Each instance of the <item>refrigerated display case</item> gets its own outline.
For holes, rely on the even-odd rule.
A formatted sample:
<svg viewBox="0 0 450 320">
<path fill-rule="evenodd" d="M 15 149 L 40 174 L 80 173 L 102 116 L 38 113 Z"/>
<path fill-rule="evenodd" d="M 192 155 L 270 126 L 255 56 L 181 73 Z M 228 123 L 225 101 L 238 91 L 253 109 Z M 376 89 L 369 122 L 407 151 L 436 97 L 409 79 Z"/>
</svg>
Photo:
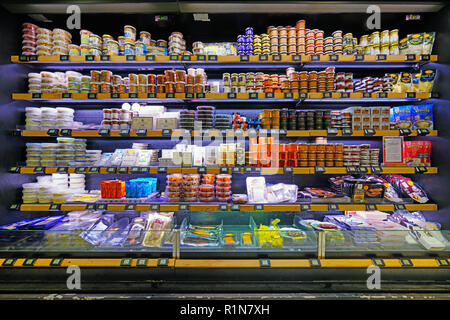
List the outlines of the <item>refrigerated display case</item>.
<svg viewBox="0 0 450 320">
<path fill-rule="evenodd" d="M 118 15 L 115 5 L 82 6 L 82 30 L 67 30 L 65 9 L 57 5 L 51 11 L 47 5 L 4 4 L 0 26 L 3 36 L 0 98 L 3 111 L 1 141 L 3 170 L 0 197 L 0 292 L 68 292 L 66 267 L 79 266 L 83 272 L 83 289 L 87 292 L 370 292 L 366 285 L 368 266 L 382 267 L 384 292 L 449 292 L 450 216 L 448 194 L 448 95 L 449 57 L 446 51 L 449 7 L 443 3 L 381 4 L 381 29 L 367 30 L 365 5 L 352 3 L 328 4 L 278 4 L 276 11 L 263 13 L 268 4 L 242 1 L 243 11 L 230 13 L 225 4 L 209 7 L 209 21 L 194 20 L 186 1 L 158 3 L 153 7 L 130 6 Z M 27 13 L 42 13 L 46 21 L 34 21 Z"/>
</svg>

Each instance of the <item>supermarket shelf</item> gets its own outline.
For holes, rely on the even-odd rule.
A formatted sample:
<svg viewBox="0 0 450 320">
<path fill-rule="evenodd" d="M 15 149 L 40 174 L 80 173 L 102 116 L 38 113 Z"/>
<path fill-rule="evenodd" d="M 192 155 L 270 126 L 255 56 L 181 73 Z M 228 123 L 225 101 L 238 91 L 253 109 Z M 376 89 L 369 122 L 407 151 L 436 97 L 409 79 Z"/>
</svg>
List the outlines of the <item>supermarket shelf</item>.
<svg viewBox="0 0 450 320">
<path fill-rule="evenodd" d="M 159 268 L 167 267 L 184 269 L 189 268 L 230 268 L 234 269 L 263 268 L 362 268 L 366 269 L 374 264 L 373 259 L 270 259 L 270 264 L 263 265 L 259 259 L 178 259 L 161 258 L 159 259 L 135 258 L 112 258 L 108 259 L 96 258 L 60 258 L 0 258 L 0 268 L 67 268 L 68 266 L 75 265 L 84 268 L 125 268 L 136 267 Z M 376 259 L 384 263 L 383 268 L 405 268 L 404 261 L 409 262 L 408 268 L 446 268 L 450 267 L 448 259 L 442 258 L 401 258 L 397 259 Z"/>
<path fill-rule="evenodd" d="M 166 173 L 170 174 L 174 173 L 187 174 L 202 173 L 212 174 L 227 173 L 234 174 L 255 173 L 263 175 L 286 174 L 293 174 L 297 175 L 310 174 L 363 174 L 367 173 L 388 174 L 414 174 L 418 173 L 429 174 L 438 174 L 438 167 L 379 167 L 373 168 L 367 167 L 357 168 L 335 167 L 317 167 L 287 168 L 265 167 L 218 167 L 214 168 L 200 167 L 183 168 L 181 167 L 37 167 L 17 166 L 8 168 L 10 173 L 31 174 L 73 173 L 94 174 L 151 174 Z"/>
<path fill-rule="evenodd" d="M 51 133 L 47 130 L 16 130 L 12 131 L 12 135 L 19 135 L 25 137 L 46 137 L 61 136 L 107 138 L 114 137 L 131 137 L 135 138 L 158 137 L 170 137 L 189 133 L 193 136 L 200 136 L 200 133 L 205 134 L 207 133 L 211 136 L 220 136 L 225 132 L 227 136 L 241 136 L 248 137 L 249 132 L 240 130 L 220 130 L 214 129 L 201 131 L 197 130 L 190 132 L 186 130 L 179 129 L 167 130 L 126 130 L 122 131 L 118 130 L 111 130 L 106 134 L 102 134 L 97 130 L 79 130 L 71 129 L 63 131 L 60 129 Z M 349 133 L 344 133 L 341 129 L 334 132 L 326 130 L 285 130 L 263 129 L 257 131 L 258 135 L 264 131 L 269 134 L 276 132 L 287 137 L 371 137 L 394 136 L 400 135 L 400 130 L 375 130 L 371 133 L 361 130 L 350 131 Z M 416 130 L 411 130 L 409 136 L 438 136 L 438 130 L 430 130 L 419 132 Z"/>
<path fill-rule="evenodd" d="M 285 102 L 302 100 L 303 101 L 320 101 L 349 102 L 404 101 L 414 101 L 440 97 L 435 93 L 398 93 L 390 92 L 386 93 L 336 92 L 312 93 L 289 93 L 199 93 L 195 94 L 177 93 L 120 93 L 50 93 L 12 93 L 12 100 L 59 102 L 69 103 L 94 102 L 96 103 L 121 102 L 133 100 L 139 101 L 143 100 L 148 101 L 162 101 L 165 103 L 179 103 L 185 101 L 192 101 L 231 102 L 235 101 L 244 102 Z"/>
<path fill-rule="evenodd" d="M 61 56 L 57 55 L 53 56 L 16 56 L 11 56 L 11 63 L 40 64 L 52 64 L 68 66 L 75 64 L 91 68 L 95 68 L 100 66 L 113 66 L 119 64 L 122 66 L 150 66 L 173 67 L 177 65 L 181 67 L 183 63 L 196 65 L 201 64 L 207 67 L 216 67 L 231 64 L 236 64 L 239 66 L 255 65 L 261 67 L 303 63 L 315 65 L 323 63 L 335 64 L 338 66 L 341 64 L 347 64 L 371 67 L 375 64 L 385 67 L 394 64 L 394 66 L 401 64 L 406 65 L 416 63 L 438 62 L 438 55 L 377 55 L 282 55 L 242 56 L 218 56 L 212 55 L 190 56 L 170 55 L 172 56 Z"/>
<path fill-rule="evenodd" d="M 91 204 L 82 203 L 72 204 L 15 204 L 10 206 L 10 210 L 29 211 L 67 211 L 90 210 L 125 211 L 127 210 L 140 211 L 163 211 L 161 212 L 172 211 L 233 211 L 244 212 L 255 211 L 272 212 L 276 211 L 283 212 L 297 212 L 301 211 L 305 212 L 314 211 L 329 211 L 333 205 L 335 211 L 364 211 L 368 210 L 391 211 L 399 209 L 410 211 L 438 211 L 438 205 L 432 203 L 422 204 L 400 204 L 400 209 L 398 205 L 390 204 L 336 204 L 332 203 L 320 204 L 248 204 L 237 205 L 235 204 L 195 203 L 175 203 L 157 202 L 159 203 L 141 204 L 124 203 L 106 204 L 99 203 Z"/>
</svg>

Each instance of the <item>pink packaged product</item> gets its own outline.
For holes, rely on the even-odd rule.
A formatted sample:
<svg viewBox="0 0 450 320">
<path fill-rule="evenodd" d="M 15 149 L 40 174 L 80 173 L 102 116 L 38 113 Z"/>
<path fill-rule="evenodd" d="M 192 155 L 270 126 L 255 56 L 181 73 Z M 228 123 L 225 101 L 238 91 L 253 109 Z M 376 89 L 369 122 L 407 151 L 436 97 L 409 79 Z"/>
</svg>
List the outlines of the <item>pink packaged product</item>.
<svg viewBox="0 0 450 320">
<path fill-rule="evenodd" d="M 421 203 L 425 203 L 429 200 L 425 192 L 419 185 L 415 183 L 409 178 L 400 175 L 396 175 L 388 175 L 384 176 L 385 180 L 396 188 L 400 192 L 406 195 L 411 198 L 417 202 Z"/>
<path fill-rule="evenodd" d="M 400 203 L 403 202 L 403 201 L 393 186 L 384 179 L 376 175 L 367 175 L 366 178 L 370 181 L 376 181 L 384 184 L 385 188 L 385 191 L 384 198 L 388 200 L 396 203 Z"/>
</svg>

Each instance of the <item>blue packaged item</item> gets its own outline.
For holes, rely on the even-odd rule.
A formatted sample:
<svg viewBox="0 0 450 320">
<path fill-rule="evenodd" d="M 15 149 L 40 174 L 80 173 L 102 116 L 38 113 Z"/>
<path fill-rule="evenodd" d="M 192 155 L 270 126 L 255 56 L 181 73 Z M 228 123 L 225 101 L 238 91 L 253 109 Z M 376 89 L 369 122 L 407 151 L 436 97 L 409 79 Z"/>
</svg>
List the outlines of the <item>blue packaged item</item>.
<svg viewBox="0 0 450 320">
<path fill-rule="evenodd" d="M 238 52 L 244 50 L 245 49 L 245 45 L 243 43 L 239 43 L 237 47 Z"/>
<path fill-rule="evenodd" d="M 245 42 L 245 38 L 244 35 L 238 35 L 237 40 L 238 43 L 244 43 Z"/>
<path fill-rule="evenodd" d="M 412 129 L 413 119 L 413 106 L 407 105 L 408 106 L 404 106 L 392 107 L 390 111 L 390 122 L 394 124 L 395 124 L 396 128 L 401 129 Z"/>
<path fill-rule="evenodd" d="M 29 226 L 31 227 L 29 228 L 36 230 L 47 230 L 63 222 L 64 216 L 54 216 L 52 217 L 48 217 L 40 221 L 38 221 Z"/>
<path fill-rule="evenodd" d="M 127 240 L 127 236 L 130 228 L 131 227 L 129 218 L 125 217 L 115 222 L 102 233 L 99 242 L 99 247 L 121 247 L 126 240 Z"/>
<path fill-rule="evenodd" d="M 426 104 L 424 105 L 416 105 L 412 106 L 413 114 L 413 129 L 424 129 L 433 130 L 433 105 L 431 104 Z"/>
<path fill-rule="evenodd" d="M 126 182 L 126 197 L 129 198 L 143 198 L 147 197 L 154 192 L 156 192 L 156 187 L 157 179 L 155 178 L 137 178 L 139 179 L 134 179 L 127 181 Z"/>
<path fill-rule="evenodd" d="M 245 30 L 245 34 L 248 35 L 253 35 L 253 28 L 251 27 L 247 27 Z"/>
<path fill-rule="evenodd" d="M 247 44 L 245 48 L 245 50 L 252 51 L 253 49 L 253 45 L 251 44 Z"/>
</svg>

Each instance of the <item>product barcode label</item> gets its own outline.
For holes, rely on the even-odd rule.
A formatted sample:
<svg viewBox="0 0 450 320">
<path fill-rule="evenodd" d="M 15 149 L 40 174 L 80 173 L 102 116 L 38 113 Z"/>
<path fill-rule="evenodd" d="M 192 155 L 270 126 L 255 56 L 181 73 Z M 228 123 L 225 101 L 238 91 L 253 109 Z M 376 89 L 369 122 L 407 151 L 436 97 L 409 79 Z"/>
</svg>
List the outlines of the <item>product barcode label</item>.
<svg viewBox="0 0 450 320">
<path fill-rule="evenodd" d="M 124 267 L 129 266 L 131 266 L 132 258 L 123 258 L 121 261 L 121 262 L 120 266 Z"/>
<path fill-rule="evenodd" d="M 399 129 L 399 134 L 402 136 L 407 136 L 411 135 L 412 131 L 409 129 Z"/>
<path fill-rule="evenodd" d="M 417 134 L 420 136 L 424 136 L 429 134 L 431 132 L 427 129 L 417 129 Z"/>
<path fill-rule="evenodd" d="M 98 204 L 97 207 L 98 210 L 106 210 L 107 209 L 107 205 L 105 204 Z"/>
<path fill-rule="evenodd" d="M 42 97 L 41 93 L 32 93 L 32 99 L 40 99 Z"/>
<path fill-rule="evenodd" d="M 147 134 L 147 130 L 145 129 L 137 129 L 136 131 L 136 135 L 139 136 L 146 136 Z"/>
<path fill-rule="evenodd" d="M 166 137 L 170 137 L 172 134 L 172 130 L 170 129 L 162 129 L 162 133 L 161 131 L 162 136 Z"/>
<path fill-rule="evenodd" d="M 61 129 L 60 134 L 62 135 L 60 136 L 68 137 L 72 136 L 72 129 Z"/>
<path fill-rule="evenodd" d="M 51 204 L 49 209 L 52 210 L 60 210 L 61 206 L 60 204 Z"/>
<path fill-rule="evenodd" d="M 373 174 L 380 175 L 378 174 L 382 174 L 382 170 L 381 167 L 377 166 L 373 166 L 371 169 Z"/>
<path fill-rule="evenodd" d="M 292 174 L 293 172 L 293 168 L 291 167 L 285 167 L 284 169 L 284 173 L 287 174 Z"/>
<path fill-rule="evenodd" d="M 60 266 L 63 260 L 63 258 L 55 258 L 50 262 L 50 266 Z"/>
<path fill-rule="evenodd" d="M 207 170 L 206 167 L 198 167 L 197 169 L 197 173 L 200 174 L 205 174 Z"/>
<path fill-rule="evenodd" d="M 165 167 L 158 167 L 157 171 L 159 174 L 163 174 L 167 173 L 167 168 Z"/>
<path fill-rule="evenodd" d="M 37 174 L 44 173 L 44 168 L 42 167 L 35 167 L 34 169 L 34 173 L 39 173 Z"/>
<path fill-rule="evenodd" d="M 137 267 L 146 267 L 147 265 L 147 263 L 148 259 L 146 258 L 138 258 L 136 264 Z"/>
<path fill-rule="evenodd" d="M 192 93 L 186 93 L 185 96 L 186 99 L 193 99 L 194 98 L 194 94 Z"/>
<path fill-rule="evenodd" d="M 394 204 L 395 210 L 406 210 L 406 208 L 404 204 Z"/>
<path fill-rule="evenodd" d="M 351 129 L 345 128 L 346 129 L 342 129 L 342 135 L 345 136 L 351 136 L 353 133 Z"/>
<path fill-rule="evenodd" d="M 2 265 L 3 266 L 13 266 L 15 261 L 17 260 L 14 258 L 8 258 L 6 259 L 5 259 Z"/>
</svg>

